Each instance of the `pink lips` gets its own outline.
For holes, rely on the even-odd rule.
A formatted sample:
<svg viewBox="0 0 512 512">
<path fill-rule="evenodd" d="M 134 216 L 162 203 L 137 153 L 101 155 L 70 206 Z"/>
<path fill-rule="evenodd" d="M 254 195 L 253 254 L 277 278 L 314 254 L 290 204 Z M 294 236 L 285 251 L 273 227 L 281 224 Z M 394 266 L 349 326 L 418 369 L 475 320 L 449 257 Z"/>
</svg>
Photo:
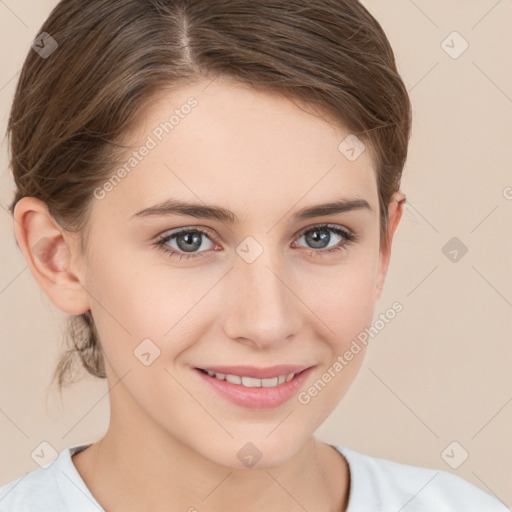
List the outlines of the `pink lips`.
<svg viewBox="0 0 512 512">
<path fill-rule="evenodd" d="M 195 373 L 212 389 L 232 403 L 243 407 L 260 409 L 277 407 L 285 403 L 295 396 L 314 367 L 309 367 L 302 365 L 279 365 L 266 368 L 258 368 L 250 366 L 214 366 L 200 369 L 196 368 Z M 273 378 L 296 373 L 292 380 L 273 387 L 248 387 L 212 377 L 200 370 L 207 370 L 211 372 L 242 376 L 263 379 Z"/>
</svg>

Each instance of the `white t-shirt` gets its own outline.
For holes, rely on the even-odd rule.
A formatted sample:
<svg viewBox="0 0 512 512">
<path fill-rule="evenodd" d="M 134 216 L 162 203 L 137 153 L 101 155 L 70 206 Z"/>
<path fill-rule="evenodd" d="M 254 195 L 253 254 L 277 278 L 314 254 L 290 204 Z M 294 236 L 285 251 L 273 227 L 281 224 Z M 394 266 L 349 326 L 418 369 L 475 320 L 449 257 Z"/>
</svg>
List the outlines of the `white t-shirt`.
<svg viewBox="0 0 512 512">
<path fill-rule="evenodd" d="M 430 469 L 372 457 L 343 447 L 334 446 L 345 458 L 349 465 L 351 482 L 347 512 L 511 512 L 502 502 L 456 475 L 442 470 Z M 86 444 L 63 450 L 55 460 L 46 466 L 35 469 L 0 487 L 0 512 L 104 512 L 84 483 L 71 458 L 76 453 L 91 445 Z"/>
</svg>

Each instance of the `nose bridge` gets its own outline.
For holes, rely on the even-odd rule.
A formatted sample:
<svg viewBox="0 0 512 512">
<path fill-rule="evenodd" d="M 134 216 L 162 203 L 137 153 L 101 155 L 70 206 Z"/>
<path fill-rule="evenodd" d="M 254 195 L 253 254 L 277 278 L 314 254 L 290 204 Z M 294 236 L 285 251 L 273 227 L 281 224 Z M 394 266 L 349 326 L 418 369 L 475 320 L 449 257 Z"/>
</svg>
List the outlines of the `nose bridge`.
<svg viewBox="0 0 512 512">
<path fill-rule="evenodd" d="M 229 336 L 233 338 L 245 338 L 261 346 L 286 340 L 290 335 L 298 333 L 300 314 L 297 310 L 298 302 L 289 288 L 291 276 L 283 263 L 282 256 L 266 248 L 255 260 L 249 263 L 242 256 L 236 260 L 235 267 L 231 273 L 231 278 L 234 285 L 235 293 L 231 302 L 231 310 L 226 327 Z"/>
</svg>

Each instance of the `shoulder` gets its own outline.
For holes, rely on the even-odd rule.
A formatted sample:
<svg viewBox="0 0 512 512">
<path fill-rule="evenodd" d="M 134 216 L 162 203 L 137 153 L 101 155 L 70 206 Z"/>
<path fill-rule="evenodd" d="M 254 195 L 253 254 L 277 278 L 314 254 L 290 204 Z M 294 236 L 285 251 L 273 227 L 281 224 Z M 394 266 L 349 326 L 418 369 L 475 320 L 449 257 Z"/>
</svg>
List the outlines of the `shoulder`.
<svg viewBox="0 0 512 512">
<path fill-rule="evenodd" d="M 56 480 L 56 474 L 52 465 L 56 463 L 55 462 L 45 469 L 44 467 L 40 467 L 31 471 L 0 487 L 0 510 L 7 512 L 13 511 L 20 512 L 35 510 L 43 512 L 58 511 L 65 510 Z"/>
<path fill-rule="evenodd" d="M 83 447 L 82 446 L 64 450 L 51 463 L 28 472 L 0 487 L 0 511 L 6 512 L 64 512 L 71 510 L 83 512 L 90 510 L 97 512 L 102 509 L 93 506 L 89 497 L 89 492 L 79 475 L 71 459 L 71 455 Z"/>
<path fill-rule="evenodd" d="M 343 447 L 335 447 L 346 459 L 350 469 L 351 481 L 348 512 L 363 512 L 377 510 L 383 512 L 400 510 L 411 512 L 460 512 L 511 512 L 502 502 L 455 474 L 442 470 L 421 467 L 369 456 Z"/>
</svg>

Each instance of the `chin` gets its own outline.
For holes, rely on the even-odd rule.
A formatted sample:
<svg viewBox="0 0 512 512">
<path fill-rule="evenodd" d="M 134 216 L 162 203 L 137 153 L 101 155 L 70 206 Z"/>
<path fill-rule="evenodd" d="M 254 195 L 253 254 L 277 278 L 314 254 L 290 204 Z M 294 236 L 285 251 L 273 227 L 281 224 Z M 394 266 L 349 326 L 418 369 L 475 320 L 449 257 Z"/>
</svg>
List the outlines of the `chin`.
<svg viewBox="0 0 512 512">
<path fill-rule="evenodd" d="M 212 439 L 212 443 L 205 450 L 201 450 L 201 454 L 216 464 L 224 466 L 233 469 L 266 469 L 282 465 L 291 459 L 303 446 L 299 441 L 290 439 L 290 436 L 277 435 L 271 440 L 272 434 L 267 438 L 263 437 L 252 441 L 246 440 L 232 439 L 226 443 L 219 444 L 217 439 Z"/>
</svg>

